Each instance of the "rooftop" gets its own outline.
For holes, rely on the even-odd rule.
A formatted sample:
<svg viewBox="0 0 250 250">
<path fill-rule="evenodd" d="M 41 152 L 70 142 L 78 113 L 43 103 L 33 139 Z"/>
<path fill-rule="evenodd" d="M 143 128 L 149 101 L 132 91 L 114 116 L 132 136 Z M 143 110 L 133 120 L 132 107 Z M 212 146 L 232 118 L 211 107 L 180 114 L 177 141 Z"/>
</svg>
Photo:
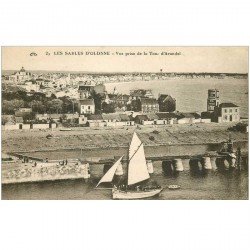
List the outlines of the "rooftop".
<svg viewBox="0 0 250 250">
<path fill-rule="evenodd" d="M 120 114 L 121 121 L 129 121 L 132 119 L 126 114 Z"/>
<path fill-rule="evenodd" d="M 79 86 L 79 91 L 81 89 L 85 89 L 85 87 L 93 87 L 97 85 L 93 82 L 92 82 L 84 81 L 86 82 L 80 81 L 78 82 Z"/>
<path fill-rule="evenodd" d="M 219 107 L 223 108 L 236 107 L 240 107 L 236 105 L 237 104 L 229 103 L 221 103 L 219 106 Z"/>
<path fill-rule="evenodd" d="M 134 118 L 136 119 L 136 118 L 140 120 L 144 120 L 147 121 L 148 120 L 148 116 L 146 115 L 138 115 Z"/>
<path fill-rule="evenodd" d="M 156 113 L 156 115 L 157 115 L 159 119 L 169 119 L 176 118 L 177 117 L 175 113 L 162 112 L 160 113 Z"/>
<path fill-rule="evenodd" d="M 197 119 L 201 117 L 198 113 L 180 113 L 180 118 L 193 118 Z"/>
<path fill-rule="evenodd" d="M 140 97 L 145 96 L 146 92 L 146 90 L 142 89 L 134 89 L 130 91 L 130 95 L 133 96 L 135 96 Z"/>
<path fill-rule="evenodd" d="M 102 114 L 103 119 L 106 120 L 112 120 L 121 121 L 121 119 L 119 115 L 119 114 L 114 113 L 111 113 L 107 114 Z"/>
<path fill-rule="evenodd" d="M 93 114 L 88 116 L 88 120 L 103 120 L 103 118 L 101 114 L 97 114 L 95 115 Z"/>
<path fill-rule="evenodd" d="M 80 105 L 94 105 L 94 100 L 92 99 L 81 99 L 83 100 L 79 100 Z"/>
<path fill-rule="evenodd" d="M 25 72 L 25 70 L 23 66 L 20 71 L 21 72 Z"/>
<path fill-rule="evenodd" d="M 157 120 L 160 118 L 154 113 L 147 113 L 147 116 L 149 120 Z"/>
<path fill-rule="evenodd" d="M 160 94 L 158 100 L 163 102 L 167 100 L 168 99 L 176 100 L 170 95 L 166 94 Z"/>
<path fill-rule="evenodd" d="M 152 98 L 141 98 L 141 104 L 144 105 L 153 105 L 158 104 L 157 100 Z"/>
</svg>

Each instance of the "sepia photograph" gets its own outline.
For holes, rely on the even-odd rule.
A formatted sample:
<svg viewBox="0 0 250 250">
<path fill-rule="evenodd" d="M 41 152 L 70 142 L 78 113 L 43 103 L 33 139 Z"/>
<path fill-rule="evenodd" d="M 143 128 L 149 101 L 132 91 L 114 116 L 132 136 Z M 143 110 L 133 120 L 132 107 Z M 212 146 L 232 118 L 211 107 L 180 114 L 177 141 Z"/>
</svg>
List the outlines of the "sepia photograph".
<svg viewBox="0 0 250 250">
<path fill-rule="evenodd" d="M 186 0 L 125 0 L 71 0 L 37 0 L 2 0 L 0 4 L 1 117 L 0 218 L 0 249 L 7 250 L 198 250 L 248 250 L 250 237 L 249 161 L 249 37 L 250 1 Z"/>
<path fill-rule="evenodd" d="M 1 156 L 1 172 L 2 200 L 186 200 L 248 200 L 248 90 L 248 47 L 21 47 L 4 46 L 2 50 L 1 92 L 2 97 Z"/>
</svg>

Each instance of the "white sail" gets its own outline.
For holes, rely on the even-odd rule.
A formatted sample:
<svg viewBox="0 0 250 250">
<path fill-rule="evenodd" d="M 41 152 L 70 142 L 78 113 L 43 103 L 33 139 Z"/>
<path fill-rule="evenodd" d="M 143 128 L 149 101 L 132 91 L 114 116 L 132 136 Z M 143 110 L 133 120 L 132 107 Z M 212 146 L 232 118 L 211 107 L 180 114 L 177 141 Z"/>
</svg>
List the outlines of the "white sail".
<svg viewBox="0 0 250 250">
<path fill-rule="evenodd" d="M 141 141 L 135 132 L 134 132 L 131 142 L 129 149 L 129 159 L 131 159 L 134 154 L 138 149 L 139 147 L 142 143 Z"/>
<path fill-rule="evenodd" d="M 105 174 L 98 183 L 96 187 L 101 183 L 106 182 L 112 182 L 113 178 L 118 166 L 120 165 L 121 160 L 123 157 L 124 156 L 120 157 L 118 161 L 116 161 L 116 162 Z"/>
<path fill-rule="evenodd" d="M 128 185 L 136 184 L 137 183 L 150 178 L 147 168 L 147 165 L 145 157 L 144 148 L 142 143 L 136 134 L 134 133 L 130 147 L 129 152 L 129 159 L 130 159 L 128 167 Z"/>
</svg>

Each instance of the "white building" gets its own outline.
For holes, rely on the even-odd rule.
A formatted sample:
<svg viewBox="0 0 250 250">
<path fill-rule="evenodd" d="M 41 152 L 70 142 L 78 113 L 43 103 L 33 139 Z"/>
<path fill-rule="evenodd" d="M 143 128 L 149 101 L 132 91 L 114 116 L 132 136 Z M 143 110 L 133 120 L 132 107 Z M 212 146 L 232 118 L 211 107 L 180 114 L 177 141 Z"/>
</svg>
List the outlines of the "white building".
<svg viewBox="0 0 250 250">
<path fill-rule="evenodd" d="M 33 92 L 31 91 L 35 92 L 39 92 L 40 88 L 40 84 L 35 81 L 29 81 L 27 82 L 23 83 L 25 84 L 20 85 L 18 85 L 26 90 L 26 92 Z"/>
<path fill-rule="evenodd" d="M 95 104 L 93 99 L 82 99 L 84 100 L 79 100 L 79 113 L 82 114 L 94 114 L 95 112 Z"/>
<path fill-rule="evenodd" d="M 214 115 L 214 121 L 217 122 L 221 123 L 224 122 L 239 122 L 240 120 L 240 107 L 232 103 L 222 103 L 217 107 L 215 108 Z"/>
<path fill-rule="evenodd" d="M 23 66 L 20 71 L 16 72 L 12 75 L 11 74 L 10 79 L 14 82 L 21 83 L 31 79 L 32 78 L 31 73 L 27 72 L 26 71 Z"/>
</svg>

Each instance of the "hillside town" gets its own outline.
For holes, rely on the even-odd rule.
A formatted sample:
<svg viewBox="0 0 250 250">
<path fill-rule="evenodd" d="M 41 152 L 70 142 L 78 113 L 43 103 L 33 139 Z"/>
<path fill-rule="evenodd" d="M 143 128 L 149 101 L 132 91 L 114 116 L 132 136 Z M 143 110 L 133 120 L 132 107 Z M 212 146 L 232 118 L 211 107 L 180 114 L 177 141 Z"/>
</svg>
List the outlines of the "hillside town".
<svg viewBox="0 0 250 250">
<path fill-rule="evenodd" d="M 108 75 L 92 74 L 48 73 L 39 74 L 28 72 L 22 67 L 18 72 L 2 75 L 2 130 L 35 129 L 81 127 L 116 127 L 142 125 L 157 125 L 178 124 L 239 122 L 241 118 L 240 115 L 240 107 L 235 104 L 230 102 L 224 103 L 220 103 L 220 93 L 218 89 L 208 89 L 207 104 L 207 109 L 200 113 L 196 112 L 184 112 L 176 110 L 176 102 L 179 102 L 174 97 L 165 92 L 160 93 L 158 96 L 154 96 L 151 89 L 131 89 L 129 94 L 125 94 L 119 93 L 115 87 L 111 93 L 106 92 L 105 83 L 112 82 L 125 82 L 129 81 L 167 79 L 169 75 L 168 73 L 151 74 L 147 73 L 127 74 L 112 74 Z M 204 74 L 189 74 L 187 75 L 171 73 L 170 76 L 175 77 L 186 77 L 190 78 L 199 77 L 223 77 L 223 74 L 218 74 L 213 76 Z M 244 77 L 240 75 L 238 77 Z"/>
</svg>

